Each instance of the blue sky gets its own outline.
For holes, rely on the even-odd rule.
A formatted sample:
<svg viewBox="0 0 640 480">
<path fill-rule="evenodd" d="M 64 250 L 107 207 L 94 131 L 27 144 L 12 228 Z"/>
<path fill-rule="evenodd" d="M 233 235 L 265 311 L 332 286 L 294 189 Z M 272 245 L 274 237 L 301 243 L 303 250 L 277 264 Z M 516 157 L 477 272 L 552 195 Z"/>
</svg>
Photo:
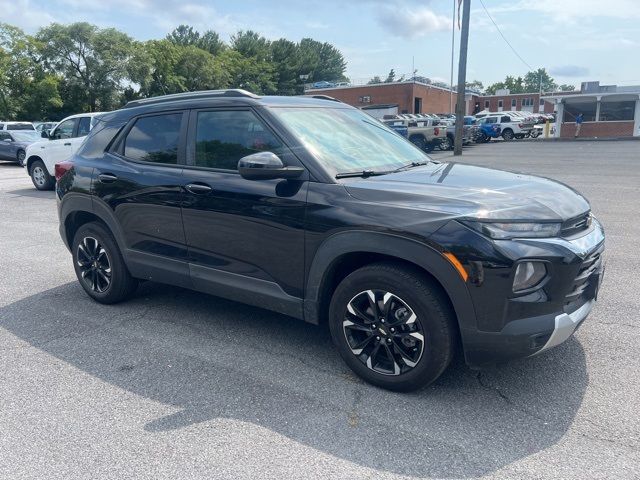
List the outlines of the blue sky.
<svg viewBox="0 0 640 480">
<path fill-rule="evenodd" d="M 215 29 L 226 39 L 239 29 L 253 29 L 272 39 L 284 37 L 295 41 L 307 36 L 334 44 L 342 51 L 348 62 L 347 75 L 356 82 L 364 81 L 374 75 L 384 76 L 392 67 L 398 74 L 411 72 L 413 57 L 418 74 L 449 82 L 450 62 L 452 0 L 285 0 L 277 1 L 125 0 L 0 0 L 0 21 L 17 25 L 32 33 L 42 26 L 54 21 L 60 22 L 87 21 L 103 26 L 117 27 L 138 39 L 160 38 L 180 23 L 188 23 L 202 30 Z M 640 45 L 640 0 L 482 0 L 507 38 L 527 63 L 533 67 L 546 67 L 559 82 L 579 85 L 583 80 L 599 80 L 604 83 L 640 84 L 640 63 L 637 59 Z M 468 62 L 468 79 L 478 79 L 487 84 L 501 80 L 508 74 L 523 75 L 528 69 L 512 52 L 500 36 L 477 0 L 472 0 L 470 44 Z M 460 34 L 456 29 L 456 51 Z"/>
</svg>

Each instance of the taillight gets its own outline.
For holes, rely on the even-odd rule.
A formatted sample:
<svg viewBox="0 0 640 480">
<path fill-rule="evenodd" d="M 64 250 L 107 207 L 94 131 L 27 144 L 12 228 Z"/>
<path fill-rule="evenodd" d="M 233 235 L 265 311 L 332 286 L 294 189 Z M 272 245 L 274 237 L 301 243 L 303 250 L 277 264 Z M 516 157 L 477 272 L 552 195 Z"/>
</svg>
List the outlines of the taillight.
<svg viewBox="0 0 640 480">
<path fill-rule="evenodd" d="M 59 163 L 55 164 L 55 177 L 56 181 L 59 181 L 61 177 L 73 167 L 73 163 L 70 161 L 64 161 Z"/>
<path fill-rule="evenodd" d="M 437 136 L 439 135 L 440 131 L 438 127 L 435 127 L 434 130 L 434 135 Z"/>
</svg>

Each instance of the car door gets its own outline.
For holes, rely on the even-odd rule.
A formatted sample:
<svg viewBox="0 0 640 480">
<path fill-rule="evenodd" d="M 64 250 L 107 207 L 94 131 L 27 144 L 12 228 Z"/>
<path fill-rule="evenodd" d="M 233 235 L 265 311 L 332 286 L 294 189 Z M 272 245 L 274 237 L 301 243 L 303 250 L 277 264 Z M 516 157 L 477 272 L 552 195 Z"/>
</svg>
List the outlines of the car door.
<svg viewBox="0 0 640 480">
<path fill-rule="evenodd" d="M 72 140 L 77 124 L 77 118 L 72 118 L 61 122 L 51 133 L 49 141 L 44 143 L 40 146 L 41 151 L 41 157 L 44 161 L 50 175 L 54 175 L 54 165 L 68 159 L 72 154 Z"/>
<path fill-rule="evenodd" d="M 288 166 L 302 166 L 298 159 L 259 115 L 252 108 L 192 110 L 189 125 L 187 164 L 183 173 L 185 193 L 183 220 L 188 249 L 192 280 L 196 288 L 249 303 L 263 305 L 267 302 L 276 302 L 275 310 L 296 315 L 301 305 L 304 269 L 304 218 L 308 181 L 308 171 L 299 179 L 247 180 L 238 173 L 237 164 L 241 157 L 262 151 L 274 152 Z"/>
<path fill-rule="evenodd" d="M 13 145 L 13 139 L 10 133 L 5 131 L 0 131 L 0 159 L 7 160 L 14 160 L 16 155 L 12 155 L 12 151 L 14 150 Z"/>
<path fill-rule="evenodd" d="M 161 282 L 190 287 L 190 281 L 186 260 L 187 252 L 181 214 L 183 195 L 181 186 L 187 113 L 179 110 L 138 116 L 129 121 L 118 136 L 112 147 L 104 156 L 94 160 L 92 190 L 94 194 L 94 209 L 110 219 L 118 226 L 130 271 L 135 276 Z"/>
</svg>

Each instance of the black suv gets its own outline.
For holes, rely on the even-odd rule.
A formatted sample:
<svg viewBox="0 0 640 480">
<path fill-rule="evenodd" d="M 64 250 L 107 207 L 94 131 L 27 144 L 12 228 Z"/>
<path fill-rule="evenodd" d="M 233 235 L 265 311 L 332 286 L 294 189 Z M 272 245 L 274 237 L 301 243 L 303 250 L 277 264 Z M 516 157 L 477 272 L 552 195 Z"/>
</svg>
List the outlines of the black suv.
<svg viewBox="0 0 640 480">
<path fill-rule="evenodd" d="M 585 198 L 569 187 L 547 179 L 455 163 L 438 163 L 372 117 L 330 98 L 259 97 L 239 89 L 181 94 L 130 102 L 125 108 L 102 116 L 72 160 L 55 166 L 61 234 L 72 255 L 77 276 L 84 290 L 99 303 L 119 302 L 133 293 L 139 280 L 150 280 L 197 290 L 276 311 L 316 324 L 328 322 L 333 340 L 346 363 L 366 381 L 393 390 L 411 390 L 433 382 L 445 369 L 459 346 L 469 366 L 478 367 L 512 358 L 535 355 L 566 340 L 592 310 L 602 275 L 604 235 Z"/>
</svg>

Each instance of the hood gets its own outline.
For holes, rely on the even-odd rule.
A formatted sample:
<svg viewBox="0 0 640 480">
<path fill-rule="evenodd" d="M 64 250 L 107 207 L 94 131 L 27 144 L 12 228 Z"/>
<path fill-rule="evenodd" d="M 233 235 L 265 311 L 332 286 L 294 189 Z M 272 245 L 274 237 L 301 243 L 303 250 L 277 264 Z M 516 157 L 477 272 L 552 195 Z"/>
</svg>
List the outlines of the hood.
<svg viewBox="0 0 640 480">
<path fill-rule="evenodd" d="M 35 149 L 48 144 L 49 140 L 40 140 L 42 141 L 37 141 L 33 143 L 29 143 L 27 146 L 27 150 Z"/>
<path fill-rule="evenodd" d="M 343 183 L 349 194 L 361 200 L 440 212 L 453 218 L 460 217 L 493 220 L 531 220 L 564 221 L 582 214 L 590 210 L 589 202 L 579 193 L 566 185 L 549 179 L 458 163 L 430 164 L 400 172 L 381 176 L 345 179 Z"/>
</svg>

